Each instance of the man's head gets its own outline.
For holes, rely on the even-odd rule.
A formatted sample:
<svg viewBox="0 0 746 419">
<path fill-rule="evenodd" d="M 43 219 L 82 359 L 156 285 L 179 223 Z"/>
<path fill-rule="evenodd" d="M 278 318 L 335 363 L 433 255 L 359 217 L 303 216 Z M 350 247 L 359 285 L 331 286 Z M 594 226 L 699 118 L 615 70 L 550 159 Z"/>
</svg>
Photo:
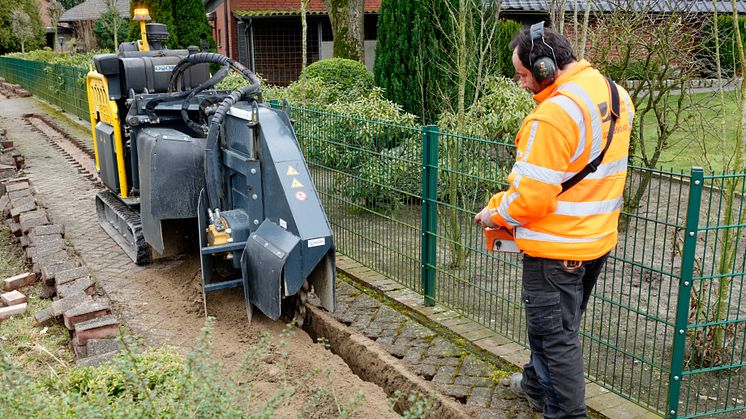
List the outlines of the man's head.
<svg viewBox="0 0 746 419">
<path fill-rule="evenodd" d="M 532 40 L 530 28 L 525 28 L 518 31 L 509 45 L 513 52 L 513 64 L 522 86 L 530 90 L 534 93 L 538 93 L 552 83 L 540 83 L 531 71 L 532 66 L 540 57 L 547 57 L 555 62 L 559 73 L 576 60 L 570 42 L 564 36 L 549 28 L 544 28 L 543 37 Z"/>
</svg>

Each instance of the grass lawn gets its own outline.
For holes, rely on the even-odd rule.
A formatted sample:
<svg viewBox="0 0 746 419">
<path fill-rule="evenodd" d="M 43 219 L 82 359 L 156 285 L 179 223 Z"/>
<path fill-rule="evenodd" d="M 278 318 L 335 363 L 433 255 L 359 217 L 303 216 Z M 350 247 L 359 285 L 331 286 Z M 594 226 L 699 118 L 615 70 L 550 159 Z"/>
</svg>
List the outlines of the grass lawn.
<svg viewBox="0 0 746 419">
<path fill-rule="evenodd" d="M 736 92 L 725 92 L 725 109 L 721 107 L 719 95 L 715 92 L 694 94 L 689 97 L 693 105 L 686 113 L 687 120 L 686 127 L 675 133 L 669 141 L 668 147 L 662 152 L 658 167 L 666 170 L 690 172 L 692 166 L 700 166 L 704 168 L 706 174 L 717 174 L 725 170 L 729 172 L 740 172 L 744 170 L 744 166 L 736 168 L 733 163 L 737 119 L 740 114 L 737 107 Z M 650 111 L 644 120 L 643 136 L 650 157 L 657 138 L 657 122 Z M 679 96 L 671 96 L 667 99 L 673 106 L 678 100 Z M 721 127 L 721 115 L 726 115 L 725 125 Z"/>
</svg>

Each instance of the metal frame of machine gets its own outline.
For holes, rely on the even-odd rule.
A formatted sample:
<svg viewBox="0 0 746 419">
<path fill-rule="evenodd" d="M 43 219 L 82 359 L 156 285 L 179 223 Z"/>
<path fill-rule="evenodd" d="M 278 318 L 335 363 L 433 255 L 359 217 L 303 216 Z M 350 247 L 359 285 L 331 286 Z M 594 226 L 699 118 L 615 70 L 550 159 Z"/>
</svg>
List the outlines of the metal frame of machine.
<svg viewBox="0 0 746 419">
<path fill-rule="evenodd" d="M 147 11 L 137 9 L 134 17 L 141 23 L 142 40 L 120 46 L 119 53 L 94 56 L 95 70 L 88 73 L 87 84 L 97 172 L 108 190 L 97 194 L 96 203 L 99 223 L 137 264 L 147 264 L 153 259 L 187 251 L 192 239 L 199 244 L 204 293 L 242 286 L 249 320 L 254 306 L 274 320 L 284 312 L 302 323 L 308 291 L 313 290 L 327 310 L 335 310 L 335 277 L 334 246 L 330 227 L 287 114 L 262 104 L 258 78 L 240 64 L 219 54 L 199 52 L 196 48 L 169 51 L 160 45 L 168 35 L 163 24 L 145 23 L 149 19 Z M 242 74 L 248 85 L 233 92 L 215 90 L 215 85 L 232 70 Z M 208 65 L 218 65 L 221 69 L 211 76 Z"/>
</svg>

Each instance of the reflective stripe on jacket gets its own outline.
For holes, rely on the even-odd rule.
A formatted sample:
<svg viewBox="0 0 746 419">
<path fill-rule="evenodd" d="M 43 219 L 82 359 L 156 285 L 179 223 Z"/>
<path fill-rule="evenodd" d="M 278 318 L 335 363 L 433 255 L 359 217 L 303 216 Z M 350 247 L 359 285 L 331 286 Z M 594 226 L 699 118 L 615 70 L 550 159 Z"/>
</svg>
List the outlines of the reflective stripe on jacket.
<svg viewBox="0 0 746 419">
<path fill-rule="evenodd" d="M 515 229 L 516 245 L 529 256 L 569 260 L 592 260 L 606 254 L 616 245 L 618 220 L 623 202 L 623 191 L 626 175 L 628 152 L 634 109 L 631 99 L 623 88 L 619 86 L 621 117 L 616 123 L 614 137 L 599 168 L 560 196 L 561 184 L 583 168 L 601 153 L 606 144 L 610 121 L 610 93 L 605 78 L 586 61 L 582 60 L 557 78 L 556 82 L 533 97 L 540 103 L 525 119 L 516 137 L 516 161 L 508 178 L 509 189 L 493 196 L 488 205 L 491 219 L 499 225 Z"/>
</svg>

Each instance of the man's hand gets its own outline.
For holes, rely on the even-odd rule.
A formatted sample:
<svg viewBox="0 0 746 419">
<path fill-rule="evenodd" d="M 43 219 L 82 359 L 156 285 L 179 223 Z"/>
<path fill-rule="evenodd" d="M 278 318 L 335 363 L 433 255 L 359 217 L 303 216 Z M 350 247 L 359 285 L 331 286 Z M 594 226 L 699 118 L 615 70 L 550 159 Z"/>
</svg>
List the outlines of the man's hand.
<svg viewBox="0 0 746 419">
<path fill-rule="evenodd" d="M 489 217 L 489 211 L 487 207 L 484 207 L 480 212 L 475 215 L 473 222 L 482 226 L 483 227 L 496 228 L 499 226 Z"/>
</svg>

